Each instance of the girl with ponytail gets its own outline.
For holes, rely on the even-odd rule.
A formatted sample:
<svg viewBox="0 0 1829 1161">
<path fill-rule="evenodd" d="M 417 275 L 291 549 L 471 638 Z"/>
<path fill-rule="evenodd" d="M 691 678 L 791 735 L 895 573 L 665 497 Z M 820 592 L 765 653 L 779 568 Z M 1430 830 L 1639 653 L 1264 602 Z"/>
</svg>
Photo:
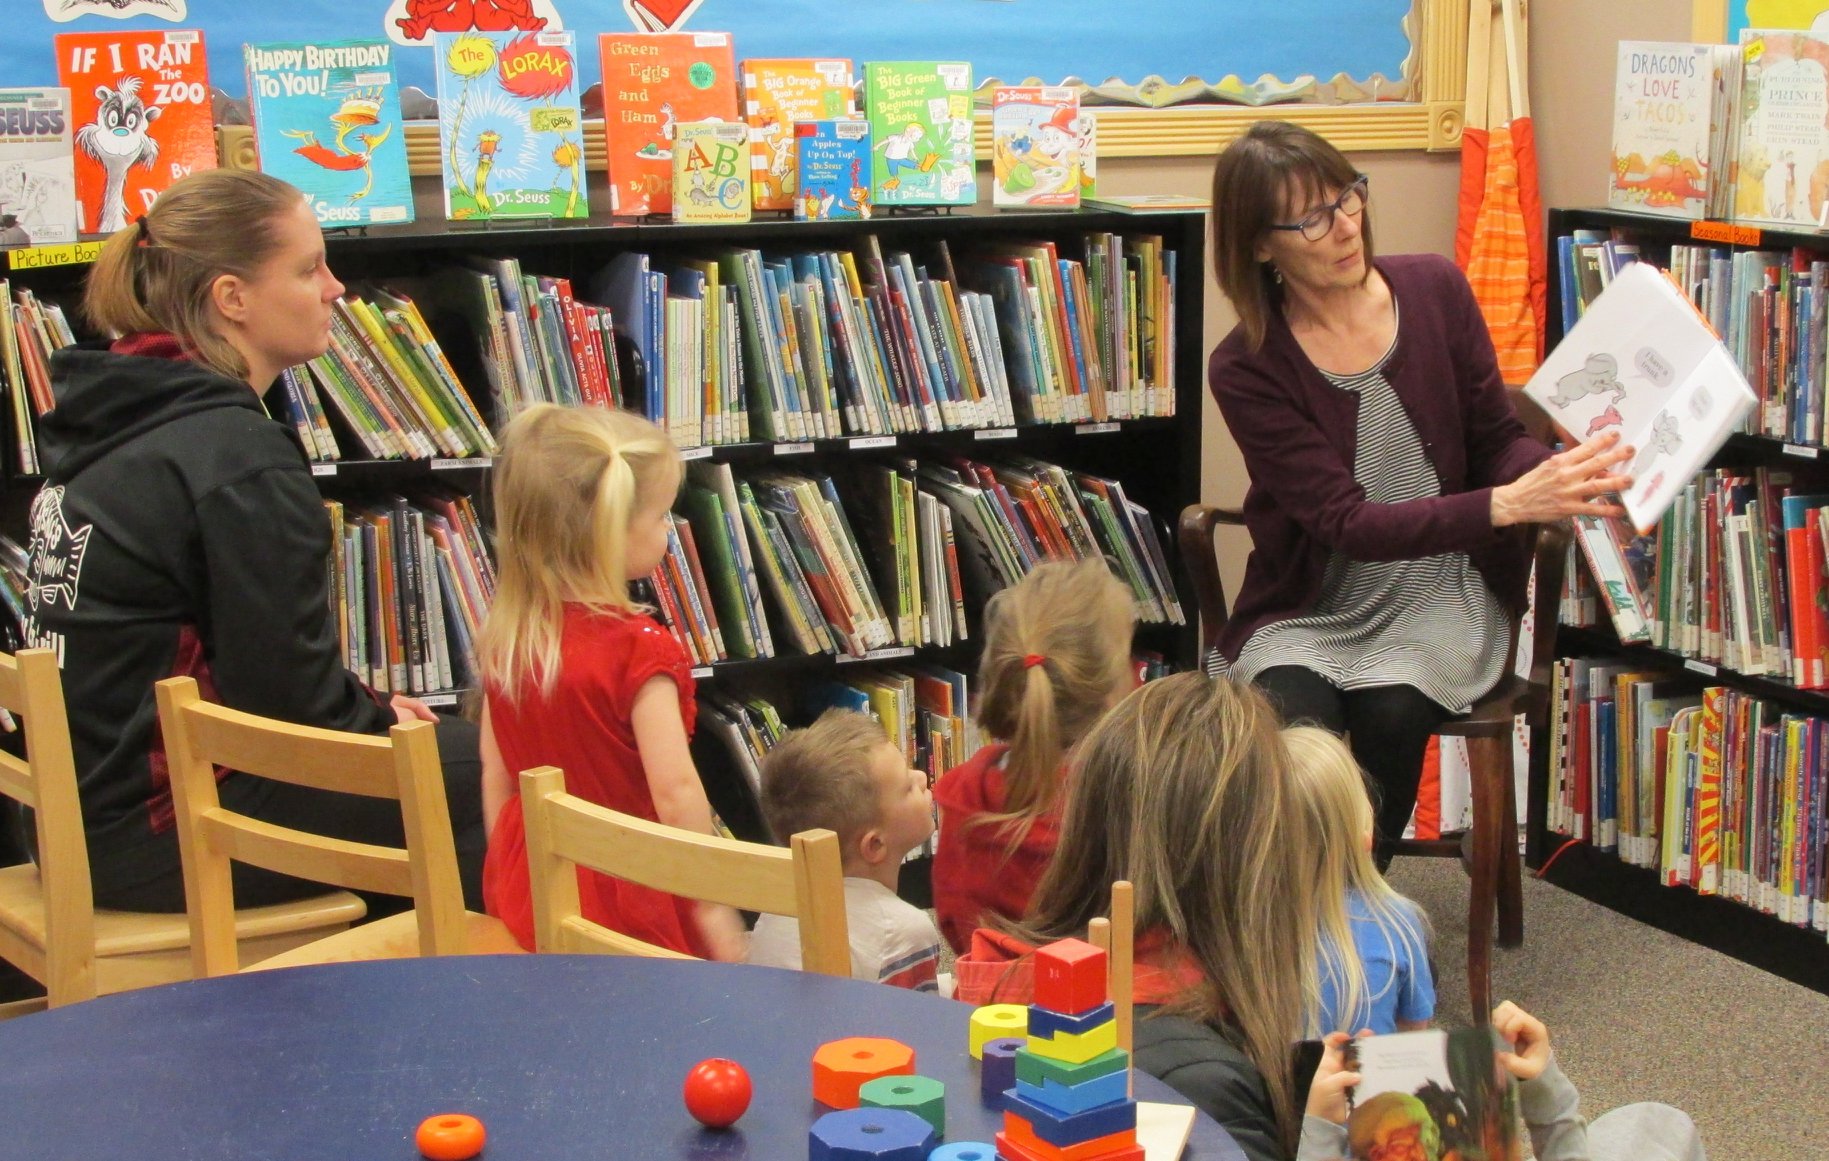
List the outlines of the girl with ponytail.
<svg viewBox="0 0 1829 1161">
<path fill-rule="evenodd" d="M 974 929 L 997 918 L 1020 919 L 1056 845 L 1066 760 L 1072 748 L 1102 714 L 1134 685 L 1129 651 L 1136 610 L 1129 590 L 1100 559 L 1073 563 L 1046 563 L 991 600 L 986 615 L 986 642 L 981 660 L 979 726 L 995 742 L 941 777 L 934 790 L 942 819 L 932 874 L 935 907 L 941 930 L 956 951 L 964 951 Z"/>
<path fill-rule="evenodd" d="M 688 732 L 695 717 L 695 688 L 686 651 L 630 597 L 629 582 L 651 574 L 666 555 L 670 507 L 682 480 L 682 462 L 665 432 L 643 418 L 619 410 L 539 404 L 526 409 L 507 426 L 493 471 L 499 573 L 495 598 L 477 646 L 485 701 L 482 720 L 483 812 L 490 833 L 483 880 L 485 903 L 531 951 L 534 939 L 523 814 L 516 781 L 519 771 L 549 764 L 564 770 L 569 792 L 626 814 L 701 833 L 714 834 L 712 813 L 688 749 Z M 632 937 L 703 958 L 742 960 L 747 940 L 737 913 L 579 869 L 583 916 Z"/>
</svg>

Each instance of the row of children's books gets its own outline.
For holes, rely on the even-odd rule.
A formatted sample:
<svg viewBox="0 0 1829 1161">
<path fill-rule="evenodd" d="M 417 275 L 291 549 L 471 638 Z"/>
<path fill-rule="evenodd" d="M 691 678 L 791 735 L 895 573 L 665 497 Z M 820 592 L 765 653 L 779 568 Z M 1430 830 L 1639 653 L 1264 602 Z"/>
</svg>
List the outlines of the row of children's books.
<svg viewBox="0 0 1829 1161">
<path fill-rule="evenodd" d="M 1071 246 L 1050 241 L 1002 242 L 973 248 L 956 264 L 945 240 L 935 242 L 931 263 L 895 249 L 885 253 L 874 235 L 860 237 L 856 249 L 774 253 L 734 246 L 670 260 L 635 251 L 619 254 L 578 293 L 571 280 L 529 274 L 513 259 L 476 260 L 440 282 L 441 291 L 479 337 L 488 387 L 509 412 L 534 401 L 610 403 L 638 411 L 666 428 L 681 447 L 760 441 L 793 442 L 815 439 L 1173 415 L 1177 256 L 1158 236 L 1094 233 Z"/>
<path fill-rule="evenodd" d="M 1829 496 L 1795 480 L 1789 472 L 1758 468 L 1746 471 L 1718 469 L 1700 474 L 1680 494 L 1675 505 L 1650 536 L 1634 536 L 1610 522 L 1588 520 L 1578 529 L 1579 543 L 1593 573 L 1599 605 L 1586 610 L 1564 604 L 1564 621 L 1573 624 L 1592 623 L 1604 608 L 1622 642 L 1647 644 L 1750 675 L 1764 675 L 1808 689 L 1829 688 Z M 1623 542 L 1627 549 L 1616 556 L 1610 549 Z"/>
<path fill-rule="evenodd" d="M 1829 41 L 1812 31 L 1746 29 L 1736 45 L 1622 41 L 1618 48 L 1613 143 L 1608 203 L 1616 208 L 1691 218 L 1730 218 L 1742 222 L 1799 229 L 1829 227 Z"/>
<path fill-rule="evenodd" d="M 679 221 L 747 221 L 752 210 L 789 211 L 801 218 L 868 217 L 873 207 L 969 205 L 977 201 L 972 70 L 968 62 L 867 62 L 862 68 L 863 113 L 850 59 L 737 59 L 728 33 L 603 33 L 597 37 L 611 212 L 624 215 L 672 214 Z M 245 44 L 246 82 L 259 166 L 301 188 L 325 228 L 403 223 L 415 216 L 397 83 L 396 53 L 430 51 L 435 58 L 445 215 L 452 220 L 587 217 L 580 44 L 574 31 L 438 33 L 431 48 L 402 48 L 381 40 Z M 0 90 L 0 244 L 70 242 L 78 233 L 109 233 L 137 219 L 178 176 L 217 165 L 210 82 L 200 30 L 124 30 L 61 34 L 54 39 L 61 88 Z M 1095 171 L 1095 121 L 1070 86 L 1008 86 L 991 94 L 996 205 L 1077 206 Z"/>
<path fill-rule="evenodd" d="M 1147 510 L 1129 500 L 1119 482 L 1014 454 L 986 462 L 959 457 L 920 461 L 899 457 L 839 464 L 839 475 L 773 470 L 733 472 L 728 464 L 693 462 L 670 528 L 667 557 L 648 582 L 661 617 L 698 665 L 795 653 L 863 657 L 879 650 L 951 645 L 971 635 L 966 612 L 1043 562 L 1105 558 L 1131 589 L 1141 621 L 1186 624 L 1158 529 Z"/>
<path fill-rule="evenodd" d="M 396 495 L 365 502 L 324 501 L 332 535 L 333 557 L 330 563 L 330 604 L 346 666 L 378 691 L 419 695 L 467 688 L 475 685 L 475 642 L 495 590 L 494 569 L 483 530 L 469 499 L 457 493 L 431 492 L 410 499 Z"/>
<path fill-rule="evenodd" d="M 1695 678 L 1572 657 L 1558 661 L 1555 672 L 1556 717 L 1549 764 L 1548 819 L 1551 830 L 1617 852 L 1622 861 L 1656 871 L 1663 883 L 1731 897 L 1792 924 L 1829 931 L 1829 720 L 1787 711 L 1763 699 L 1718 686 L 1698 688 Z"/>
<path fill-rule="evenodd" d="M 8 280 L 0 278 L 0 381 L 7 395 L 7 417 L 13 437 L 10 457 L 20 473 L 35 474 L 39 471 L 35 420 L 53 406 L 49 367 L 51 353 L 76 341 L 60 305 L 37 298 L 28 288 L 13 288 Z"/>
</svg>

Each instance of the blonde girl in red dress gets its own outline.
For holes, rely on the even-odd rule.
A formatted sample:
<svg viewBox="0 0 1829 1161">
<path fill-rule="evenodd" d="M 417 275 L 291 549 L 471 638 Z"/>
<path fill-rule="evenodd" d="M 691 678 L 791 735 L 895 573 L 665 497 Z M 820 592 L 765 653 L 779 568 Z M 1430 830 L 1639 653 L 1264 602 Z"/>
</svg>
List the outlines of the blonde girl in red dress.
<svg viewBox="0 0 1829 1161">
<path fill-rule="evenodd" d="M 531 406 L 508 425 L 493 471 L 499 569 L 495 600 L 477 647 L 486 700 L 482 719 L 483 811 L 490 838 L 484 869 L 484 904 L 531 950 L 534 938 L 518 772 L 547 764 L 563 769 L 569 792 L 622 812 L 690 831 L 713 834 L 712 813 L 688 749 L 696 692 L 685 650 L 629 593 L 629 582 L 648 576 L 665 557 L 669 512 L 683 476 L 681 460 L 665 433 L 642 417 L 598 407 L 570 407 Z M 737 913 L 580 869 L 580 896 L 585 917 L 628 935 L 702 958 L 742 960 L 747 940 Z"/>
</svg>

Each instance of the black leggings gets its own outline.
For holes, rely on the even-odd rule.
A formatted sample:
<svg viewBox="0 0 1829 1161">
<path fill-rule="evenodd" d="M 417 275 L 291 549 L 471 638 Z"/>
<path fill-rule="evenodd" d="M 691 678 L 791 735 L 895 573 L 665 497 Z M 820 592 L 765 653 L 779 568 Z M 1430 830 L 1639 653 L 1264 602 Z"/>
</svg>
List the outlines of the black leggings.
<svg viewBox="0 0 1829 1161">
<path fill-rule="evenodd" d="M 399 802 L 393 800 L 323 791 L 233 772 L 218 782 L 224 807 L 272 822 L 347 840 L 399 847 L 405 843 Z M 97 908 L 169 913 L 186 910 L 176 825 L 141 843 L 99 851 L 91 845 L 91 871 Z M 486 843 L 481 819 L 479 727 L 463 719 L 440 715 L 436 731 L 466 907 L 482 911 L 481 870 Z M 291 901 L 323 893 L 327 886 L 236 862 L 232 864 L 236 908 L 253 907 Z M 374 900 L 370 915 L 403 909 L 399 900 L 364 895 Z"/>
<path fill-rule="evenodd" d="M 1288 665 L 1263 670 L 1253 680 L 1268 696 L 1286 724 L 1309 723 L 1348 737 L 1353 755 L 1377 785 L 1376 846 L 1379 866 L 1389 864 L 1389 844 L 1402 836 L 1416 802 L 1422 762 L 1429 738 L 1453 714 L 1415 687 L 1400 684 L 1343 691 L 1307 667 Z"/>
</svg>

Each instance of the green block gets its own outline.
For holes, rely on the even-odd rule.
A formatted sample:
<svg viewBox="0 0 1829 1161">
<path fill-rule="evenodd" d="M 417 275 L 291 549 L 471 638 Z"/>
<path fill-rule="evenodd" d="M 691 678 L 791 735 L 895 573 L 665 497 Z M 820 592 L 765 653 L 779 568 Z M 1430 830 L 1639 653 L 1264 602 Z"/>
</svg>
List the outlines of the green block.
<svg viewBox="0 0 1829 1161">
<path fill-rule="evenodd" d="M 917 1075 L 882 1076 L 865 1083 L 859 1089 L 860 1106 L 904 1110 L 918 1115 L 930 1125 L 939 1139 L 945 1137 L 945 1087 L 943 1082 L 933 1078 Z"/>
<path fill-rule="evenodd" d="M 1128 1067 L 1130 1062 L 1129 1052 L 1118 1048 L 1110 1049 L 1081 1064 L 1070 1064 L 1035 1053 L 1026 1047 L 1017 1049 L 1015 1056 L 1017 1079 L 1039 1087 L 1048 1079 L 1070 1086 L 1088 1081 Z"/>
</svg>

